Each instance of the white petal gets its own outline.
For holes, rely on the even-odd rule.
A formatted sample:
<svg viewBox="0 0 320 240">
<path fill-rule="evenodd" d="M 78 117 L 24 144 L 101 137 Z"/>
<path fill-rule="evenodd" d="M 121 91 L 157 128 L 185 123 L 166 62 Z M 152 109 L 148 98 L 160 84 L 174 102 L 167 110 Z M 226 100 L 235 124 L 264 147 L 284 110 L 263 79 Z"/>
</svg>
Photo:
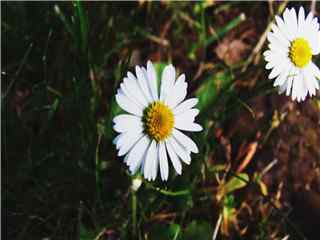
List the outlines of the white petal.
<svg viewBox="0 0 320 240">
<path fill-rule="evenodd" d="M 272 52 L 286 56 L 288 55 L 289 49 L 288 47 L 284 47 L 280 45 L 273 42 L 271 44 L 271 41 L 268 45 L 269 48 Z"/>
<path fill-rule="evenodd" d="M 192 98 L 184 101 L 180 104 L 174 108 L 173 112 L 176 116 L 177 115 L 185 111 L 190 109 L 196 105 L 198 103 L 198 99 L 196 98 Z"/>
<path fill-rule="evenodd" d="M 292 63 L 288 62 L 284 65 L 284 66 L 281 73 L 280 74 L 276 79 L 273 84 L 274 86 L 278 86 L 283 85 L 286 80 L 287 80 L 289 72 L 290 72 L 290 68 L 292 67 Z"/>
<path fill-rule="evenodd" d="M 174 85 L 174 87 L 170 90 L 169 94 L 166 98 L 165 101 L 169 107 L 170 106 L 172 108 L 176 107 L 181 101 L 183 101 L 187 94 L 187 88 L 188 84 L 185 81 L 185 75 L 183 74 L 179 76 L 179 77 Z"/>
<path fill-rule="evenodd" d="M 176 138 L 168 138 L 167 142 L 171 145 L 175 152 L 179 157 L 181 160 L 187 164 L 190 164 L 191 161 L 190 152 L 188 151 L 178 143 L 175 139 Z"/>
<path fill-rule="evenodd" d="M 270 43 L 281 46 L 281 48 L 288 48 L 289 46 L 289 42 L 282 39 L 280 34 L 278 37 L 272 32 L 270 32 L 267 34 L 267 38 Z"/>
<path fill-rule="evenodd" d="M 182 145 L 191 152 L 198 153 L 199 151 L 197 146 L 193 141 L 193 140 L 184 134 L 180 131 L 174 128 L 172 133 L 175 139 Z"/>
<path fill-rule="evenodd" d="M 129 154 L 125 155 L 124 160 L 123 159 L 124 163 L 126 163 L 127 167 L 128 165 L 128 159 L 129 155 L 127 155 Z"/>
<path fill-rule="evenodd" d="M 273 86 L 279 86 L 283 85 L 285 81 L 287 78 L 287 72 L 283 71 L 276 79 L 274 82 Z"/>
<path fill-rule="evenodd" d="M 292 28 L 293 38 L 296 38 L 298 29 L 298 23 L 297 14 L 294 8 L 291 8 L 290 13 L 290 19 L 291 19 L 290 23 L 292 24 Z"/>
<path fill-rule="evenodd" d="M 138 66 L 136 66 L 136 73 L 139 85 L 142 90 L 144 96 L 147 100 L 148 103 L 151 103 L 153 101 L 152 98 L 148 85 L 147 81 L 145 77 L 145 75 L 142 69 Z"/>
<path fill-rule="evenodd" d="M 285 81 L 285 83 L 279 86 L 278 91 L 279 94 L 281 94 L 285 92 L 287 88 L 287 83 L 286 85 L 287 81 Z"/>
<path fill-rule="evenodd" d="M 319 31 L 314 29 L 311 25 L 307 25 L 306 27 L 305 25 L 305 30 L 303 33 L 303 38 L 307 39 L 307 40 L 310 45 L 312 52 L 313 55 L 315 55 L 319 54 L 320 50 L 320 33 Z"/>
<path fill-rule="evenodd" d="M 171 161 L 173 165 L 176 172 L 180 175 L 182 172 L 182 166 L 180 161 L 178 157 L 173 149 L 170 144 L 166 141 L 165 143 L 166 147 L 167 150 Z"/>
<path fill-rule="evenodd" d="M 276 38 L 280 41 L 286 46 L 288 46 L 286 47 L 290 46 L 290 42 L 285 34 L 281 31 L 277 25 L 273 24 L 272 24 L 271 28 Z"/>
<path fill-rule="evenodd" d="M 310 64 L 303 70 L 304 80 L 305 84 L 310 96 L 312 96 L 316 94 L 316 83 L 317 81 L 313 75 L 311 70 L 310 69 Z"/>
<path fill-rule="evenodd" d="M 298 72 L 296 68 L 297 67 L 294 67 L 290 69 L 288 77 L 286 83 L 287 88 L 286 91 L 286 95 L 289 96 L 291 94 L 292 90 L 292 86 L 293 82 L 297 75 L 297 71 Z"/>
<path fill-rule="evenodd" d="M 176 123 L 176 124 L 180 125 L 186 122 L 192 122 L 194 121 L 196 116 L 199 114 L 199 110 L 197 109 L 190 109 L 178 115 L 176 115 L 174 120 Z"/>
<path fill-rule="evenodd" d="M 281 32 L 284 37 L 290 41 L 293 39 L 289 36 L 289 30 L 285 23 L 284 23 L 283 19 L 278 16 L 275 16 L 275 19 L 280 32 Z M 286 9 L 285 11 L 287 11 Z"/>
<path fill-rule="evenodd" d="M 156 141 L 154 140 L 153 139 L 147 152 L 147 153 L 144 165 L 144 175 L 145 179 L 149 180 L 155 180 L 157 173 L 158 161 L 157 150 Z"/>
<path fill-rule="evenodd" d="M 117 136 L 117 139 L 114 140 L 114 144 L 116 144 L 116 148 L 119 149 L 123 144 L 126 140 L 126 137 L 127 139 L 129 135 L 133 136 L 134 135 L 138 135 L 143 132 L 139 129 L 132 129 L 128 131 L 122 133 Z"/>
<path fill-rule="evenodd" d="M 148 106 L 148 103 L 141 90 L 137 81 L 137 80 L 132 73 L 128 72 L 128 78 L 126 78 L 124 79 L 124 83 L 126 87 L 133 95 L 139 103 L 146 107 Z"/>
<path fill-rule="evenodd" d="M 176 74 L 175 69 L 170 63 L 170 65 L 165 67 L 162 73 L 161 83 L 160 90 L 160 100 L 162 101 L 166 98 L 168 94 L 174 86 L 175 76 Z"/>
<path fill-rule="evenodd" d="M 126 114 L 122 114 L 117 116 L 113 119 L 114 124 L 115 123 L 114 127 L 113 127 L 115 131 L 120 132 L 124 132 L 128 131 L 132 129 L 142 129 L 143 125 L 141 118 L 134 115 Z"/>
<path fill-rule="evenodd" d="M 122 144 L 119 149 L 118 156 L 122 156 L 126 154 L 137 142 L 144 134 L 141 132 L 137 134 L 138 133 L 131 134 L 131 132 L 128 132 L 123 135 L 125 135 L 124 140 L 122 143 Z"/>
<path fill-rule="evenodd" d="M 298 33 L 299 35 L 305 31 L 305 15 L 304 8 L 302 7 L 300 7 L 298 15 Z"/>
<path fill-rule="evenodd" d="M 158 155 L 159 160 L 160 170 L 161 175 L 161 179 L 164 181 L 166 181 L 168 178 L 169 173 L 168 164 L 167 154 L 165 144 L 164 142 L 160 142 L 159 145 L 158 149 L 159 157 Z"/>
<path fill-rule="evenodd" d="M 147 150 L 149 146 L 150 140 L 148 136 L 146 135 L 145 135 L 138 141 L 130 151 L 128 155 L 127 162 L 128 167 L 129 165 L 129 169 L 131 173 L 131 174 L 135 174 L 136 170 L 137 171 L 141 164 L 144 160 Z"/>
<path fill-rule="evenodd" d="M 140 103 L 136 98 L 126 86 L 124 83 L 121 83 L 120 85 L 120 89 L 121 89 L 123 94 L 131 101 L 141 108 L 143 108 L 145 107 L 141 104 Z"/>
<path fill-rule="evenodd" d="M 284 62 L 285 61 L 290 61 L 289 57 L 288 59 L 288 54 L 284 54 L 276 53 L 272 52 L 272 54 L 270 54 L 266 56 L 265 55 L 265 60 L 269 62 L 271 64 L 271 68 L 275 67 Z"/>
<path fill-rule="evenodd" d="M 118 143 L 121 138 L 121 135 L 123 134 L 121 134 L 117 135 L 113 140 L 112 142 L 115 146 L 116 145 L 117 150 L 118 148 Z"/>
<path fill-rule="evenodd" d="M 151 90 L 152 96 L 155 101 L 159 100 L 158 99 L 157 81 L 156 74 L 154 67 L 151 61 L 148 61 L 147 65 L 147 69 L 148 83 Z"/>
<path fill-rule="evenodd" d="M 318 67 L 312 62 L 310 64 L 310 70 L 311 70 L 313 75 L 317 78 L 318 78 L 319 81 L 320 79 L 320 71 Z"/>
<path fill-rule="evenodd" d="M 140 108 L 134 103 L 129 100 L 125 95 L 120 92 L 116 95 L 116 100 L 118 104 L 121 108 L 127 112 L 138 116 L 142 116 L 143 115 L 143 111 L 142 108 Z"/>
<path fill-rule="evenodd" d="M 301 79 L 300 80 L 300 75 L 296 75 L 298 76 L 294 77 L 292 84 L 292 92 L 291 94 L 292 100 L 296 100 L 298 96 L 298 91 Z"/>
<path fill-rule="evenodd" d="M 202 131 L 203 128 L 198 124 L 197 123 L 187 122 L 179 122 L 178 125 L 175 121 L 174 127 L 181 130 L 187 131 L 191 131 L 195 132 Z"/>
<path fill-rule="evenodd" d="M 305 98 L 307 91 L 306 93 L 306 89 L 304 85 L 303 75 L 302 75 L 300 71 L 298 75 L 294 80 L 293 82 L 292 93 L 292 97 L 293 101 L 295 99 L 299 102 Z"/>
<path fill-rule="evenodd" d="M 320 80 L 320 71 L 318 67 L 312 62 L 309 65 L 309 67 L 308 72 L 309 70 L 311 74 L 315 77 L 314 86 L 317 89 L 319 89 L 319 81 L 317 80 Z"/>
<path fill-rule="evenodd" d="M 286 82 L 286 94 L 285 92 L 286 96 L 290 96 L 292 91 L 292 85 L 294 77 L 289 77 Z"/>
<path fill-rule="evenodd" d="M 141 67 L 141 69 L 144 75 L 145 81 L 147 85 L 149 93 L 150 96 L 152 100 L 151 100 L 152 102 L 157 100 L 157 99 L 156 95 L 155 98 L 153 95 L 151 83 L 148 77 L 147 69 L 145 67 Z"/>
</svg>

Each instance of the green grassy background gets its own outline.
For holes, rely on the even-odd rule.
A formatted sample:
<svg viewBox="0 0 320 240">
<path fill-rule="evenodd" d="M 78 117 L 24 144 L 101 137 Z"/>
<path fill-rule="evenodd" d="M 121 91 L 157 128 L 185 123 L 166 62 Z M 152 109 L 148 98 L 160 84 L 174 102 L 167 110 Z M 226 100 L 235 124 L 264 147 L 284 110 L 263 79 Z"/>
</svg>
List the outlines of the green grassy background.
<svg viewBox="0 0 320 240">
<path fill-rule="evenodd" d="M 272 152 L 273 129 L 277 128 L 274 111 L 281 109 L 271 104 L 270 95 L 276 95 L 267 76 L 261 56 L 263 45 L 255 55 L 250 55 L 275 13 L 282 11 L 287 3 L 232 2 L 177 2 L 173 3 L 103 2 L 76 2 L 1 2 L 2 55 L 2 133 L 3 225 L 2 232 L 5 239 L 212 239 L 215 228 L 220 228 L 217 239 L 281 239 L 289 234 L 291 239 L 305 239 L 304 228 L 287 216 L 291 211 L 284 202 L 277 198 L 279 180 L 266 186 L 268 194 L 263 195 L 263 170 L 273 159 L 263 160 L 263 152 Z M 200 113 L 198 120 L 206 129 L 201 133 L 191 135 L 199 147 L 200 153 L 192 156 L 191 166 L 183 166 L 183 175 L 176 176 L 171 166 L 169 181 L 144 182 L 137 192 L 131 190 L 132 178 L 121 158 L 117 158 L 112 140 L 115 136 L 111 120 L 120 110 L 113 99 L 117 88 L 128 70 L 132 70 L 135 64 L 145 65 L 148 59 L 153 60 L 159 75 L 166 64 L 173 63 L 180 73 L 186 73 L 189 92 L 188 96 L 198 96 Z M 230 146 L 234 150 L 256 141 L 259 145 L 258 156 L 252 164 L 241 172 L 237 171 L 243 157 L 237 158 L 237 151 L 230 152 Z M 215 51 L 226 46 L 234 39 L 241 40 L 230 56 L 222 56 Z M 268 103 L 263 109 L 264 117 L 259 119 L 254 101 L 258 96 Z M 241 125 L 232 133 L 232 127 L 244 113 L 248 117 L 244 124 L 246 131 L 241 133 Z M 319 99 L 309 102 L 319 115 Z M 289 98 L 274 96 L 277 102 L 289 102 Z M 316 166 L 319 166 L 319 152 L 313 151 Z M 222 223 L 218 224 L 219 215 L 223 216 Z M 292 6 L 299 6 L 298 2 L 288 3 Z M 304 6 L 309 9 L 310 3 L 305 1 Z"/>
</svg>

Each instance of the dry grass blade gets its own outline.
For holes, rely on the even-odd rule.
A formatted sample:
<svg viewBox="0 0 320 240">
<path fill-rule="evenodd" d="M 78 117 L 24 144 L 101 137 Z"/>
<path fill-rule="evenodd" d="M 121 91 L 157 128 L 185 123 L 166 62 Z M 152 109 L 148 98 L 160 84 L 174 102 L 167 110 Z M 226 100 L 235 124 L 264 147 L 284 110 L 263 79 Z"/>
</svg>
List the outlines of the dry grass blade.
<svg viewBox="0 0 320 240">
<path fill-rule="evenodd" d="M 258 142 L 254 142 L 250 143 L 247 149 L 247 153 L 246 156 L 238 168 L 236 172 L 239 173 L 243 171 L 251 161 L 253 157 L 256 152 L 258 146 Z"/>
<path fill-rule="evenodd" d="M 254 48 L 252 52 L 245 63 L 241 71 L 244 72 L 246 71 L 249 65 L 250 65 L 257 55 L 261 50 L 267 38 L 267 35 L 270 30 L 273 23 L 273 19 L 268 25 L 266 29 L 261 36 L 258 42 Z M 286 6 L 288 2 L 289 1 L 284 1 L 279 7 L 277 13 L 277 14 L 281 14 Z"/>
</svg>

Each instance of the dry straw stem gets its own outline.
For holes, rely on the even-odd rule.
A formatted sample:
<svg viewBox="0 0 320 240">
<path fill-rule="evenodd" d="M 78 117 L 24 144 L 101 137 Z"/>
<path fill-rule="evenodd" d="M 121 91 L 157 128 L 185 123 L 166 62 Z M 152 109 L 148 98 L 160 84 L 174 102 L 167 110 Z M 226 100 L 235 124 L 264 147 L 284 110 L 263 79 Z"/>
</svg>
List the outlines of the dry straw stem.
<svg viewBox="0 0 320 240">
<path fill-rule="evenodd" d="M 265 41 L 266 41 L 268 32 L 271 30 L 271 27 L 274 21 L 274 17 L 276 16 L 273 16 L 265 31 L 264 32 L 261 36 L 258 42 L 250 55 L 247 60 L 244 64 L 243 68 L 240 70 L 244 73 L 247 69 L 249 65 L 250 65 L 257 55 L 261 50 L 264 45 Z M 276 15 L 280 15 L 282 13 L 286 6 L 288 2 L 289 1 L 284 1 L 279 7 L 276 13 Z"/>
</svg>

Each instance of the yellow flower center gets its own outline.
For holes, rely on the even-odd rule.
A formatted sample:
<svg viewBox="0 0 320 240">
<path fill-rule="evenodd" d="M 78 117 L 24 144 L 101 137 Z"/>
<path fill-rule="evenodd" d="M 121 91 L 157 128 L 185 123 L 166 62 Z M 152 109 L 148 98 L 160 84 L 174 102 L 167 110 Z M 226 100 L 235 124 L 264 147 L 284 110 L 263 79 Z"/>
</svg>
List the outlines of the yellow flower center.
<svg viewBox="0 0 320 240">
<path fill-rule="evenodd" d="M 312 57 L 312 51 L 309 44 L 305 39 L 301 38 L 296 38 L 291 44 L 290 49 L 289 56 L 291 60 L 294 65 L 300 68 L 302 68 L 307 65 L 310 61 Z"/>
<path fill-rule="evenodd" d="M 145 109 L 143 117 L 144 127 L 145 131 L 150 137 L 154 139 L 158 142 L 163 140 L 170 136 L 174 125 L 174 117 L 173 113 L 169 107 L 162 102 L 160 101 L 156 101 L 151 104 Z"/>
</svg>

